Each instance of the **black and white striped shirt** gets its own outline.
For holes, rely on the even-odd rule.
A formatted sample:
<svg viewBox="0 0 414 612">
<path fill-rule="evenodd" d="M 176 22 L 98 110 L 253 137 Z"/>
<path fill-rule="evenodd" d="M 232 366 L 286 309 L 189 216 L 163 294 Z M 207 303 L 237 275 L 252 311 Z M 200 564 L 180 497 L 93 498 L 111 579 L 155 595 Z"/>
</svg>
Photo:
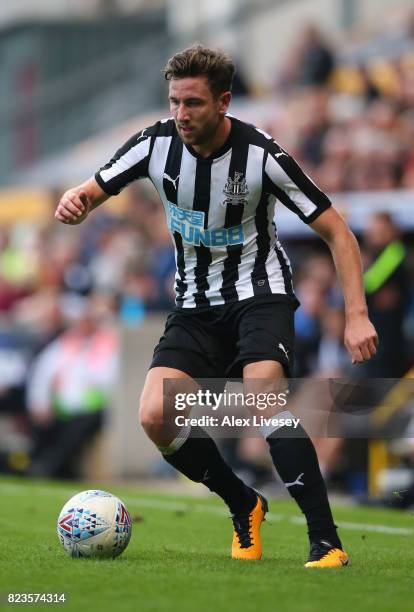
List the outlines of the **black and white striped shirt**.
<svg viewBox="0 0 414 612">
<path fill-rule="evenodd" d="M 312 222 L 331 205 L 329 199 L 309 178 L 292 158 L 266 133 L 229 115 L 232 123 L 230 135 L 223 147 L 208 158 L 201 157 L 190 146 L 184 145 L 178 134 L 173 118 L 162 120 L 133 136 L 95 176 L 98 183 L 107 194 L 116 195 L 127 185 L 137 179 L 149 177 L 161 197 L 176 250 L 176 306 L 184 308 L 199 308 L 230 303 L 255 296 L 281 294 L 294 297 L 290 262 L 278 238 L 274 220 L 276 198 L 294 212 L 306 223 Z"/>
</svg>

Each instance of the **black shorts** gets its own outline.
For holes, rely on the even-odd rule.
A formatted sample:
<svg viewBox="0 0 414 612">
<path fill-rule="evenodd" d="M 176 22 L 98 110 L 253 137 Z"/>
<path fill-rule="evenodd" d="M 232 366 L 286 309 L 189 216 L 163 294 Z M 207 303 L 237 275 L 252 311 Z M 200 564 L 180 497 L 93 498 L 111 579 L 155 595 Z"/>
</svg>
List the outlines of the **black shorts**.
<svg viewBox="0 0 414 612">
<path fill-rule="evenodd" d="M 255 297 L 231 304 L 212 307 L 201 311 L 176 309 L 168 317 L 164 333 L 155 349 L 150 368 L 161 366 L 174 368 L 183 371 L 193 378 L 241 378 L 244 366 L 250 363 L 265 360 L 275 360 L 283 365 L 287 377 L 291 376 L 293 371 L 294 313 L 298 303 L 295 299 L 282 295 Z"/>
</svg>

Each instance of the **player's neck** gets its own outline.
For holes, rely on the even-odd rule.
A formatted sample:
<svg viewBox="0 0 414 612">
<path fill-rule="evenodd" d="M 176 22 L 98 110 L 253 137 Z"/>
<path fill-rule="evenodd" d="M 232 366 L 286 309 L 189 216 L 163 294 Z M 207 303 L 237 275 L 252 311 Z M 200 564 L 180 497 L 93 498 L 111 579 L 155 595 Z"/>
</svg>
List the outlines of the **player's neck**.
<svg viewBox="0 0 414 612">
<path fill-rule="evenodd" d="M 202 157 L 209 157 L 221 148 L 226 142 L 230 134 L 232 125 L 231 124 L 231 120 L 226 116 L 220 124 L 218 128 L 212 138 L 208 141 L 202 144 L 193 146 L 194 151 Z"/>
</svg>

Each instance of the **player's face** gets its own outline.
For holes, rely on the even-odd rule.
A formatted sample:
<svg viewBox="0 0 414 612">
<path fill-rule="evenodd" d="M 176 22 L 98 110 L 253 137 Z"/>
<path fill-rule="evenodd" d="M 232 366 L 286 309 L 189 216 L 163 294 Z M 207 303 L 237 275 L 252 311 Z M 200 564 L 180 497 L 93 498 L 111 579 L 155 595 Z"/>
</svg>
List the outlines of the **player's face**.
<svg viewBox="0 0 414 612">
<path fill-rule="evenodd" d="M 178 132 L 184 143 L 194 146 L 203 145 L 214 137 L 227 111 L 231 96 L 230 92 L 226 92 L 216 97 L 211 90 L 206 76 L 202 75 L 194 77 L 188 77 L 177 79 L 172 79 L 169 84 L 169 95 L 170 109 L 175 121 Z"/>
</svg>

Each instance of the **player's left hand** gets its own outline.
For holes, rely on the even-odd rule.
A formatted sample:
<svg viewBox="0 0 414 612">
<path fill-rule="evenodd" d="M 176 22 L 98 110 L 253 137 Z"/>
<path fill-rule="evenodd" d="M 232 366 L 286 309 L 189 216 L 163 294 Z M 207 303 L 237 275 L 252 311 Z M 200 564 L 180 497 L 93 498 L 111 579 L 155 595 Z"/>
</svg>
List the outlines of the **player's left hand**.
<svg viewBox="0 0 414 612">
<path fill-rule="evenodd" d="M 370 359 L 376 354 L 378 343 L 378 336 L 374 327 L 366 315 L 362 315 L 348 320 L 345 327 L 344 342 L 352 360 L 352 364 L 361 363 Z"/>
</svg>

